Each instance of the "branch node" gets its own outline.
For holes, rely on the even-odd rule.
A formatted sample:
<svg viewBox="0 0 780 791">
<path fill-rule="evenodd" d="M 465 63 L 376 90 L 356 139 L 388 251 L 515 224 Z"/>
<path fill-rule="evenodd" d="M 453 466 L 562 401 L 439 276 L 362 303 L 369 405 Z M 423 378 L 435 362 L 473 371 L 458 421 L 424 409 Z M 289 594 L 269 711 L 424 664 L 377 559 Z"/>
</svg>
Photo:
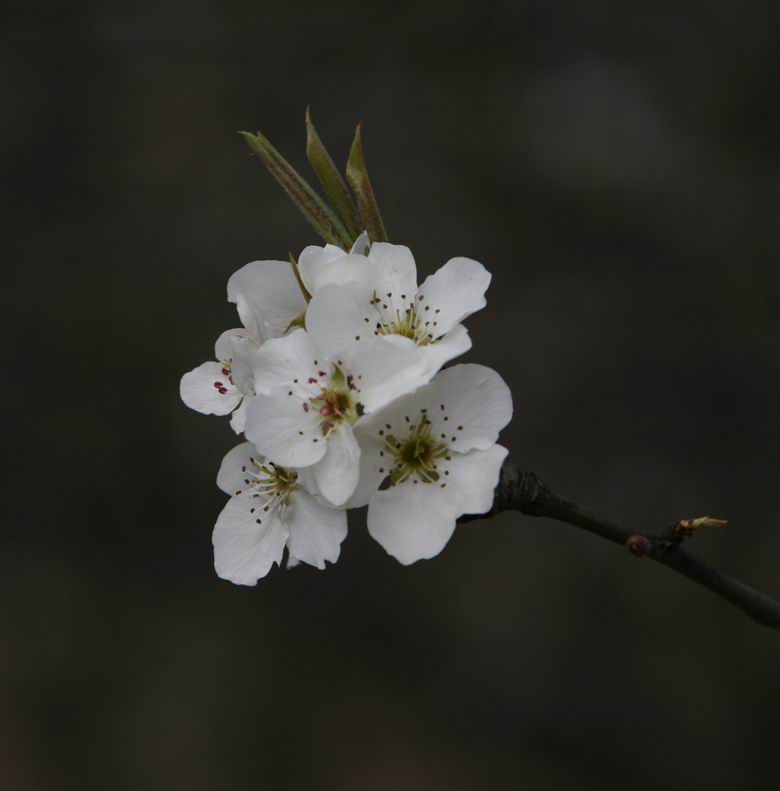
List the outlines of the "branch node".
<svg viewBox="0 0 780 791">
<path fill-rule="evenodd" d="M 652 545 L 648 538 L 639 534 L 633 534 L 626 540 L 625 544 L 629 552 L 636 557 L 643 557 L 650 553 Z"/>
</svg>

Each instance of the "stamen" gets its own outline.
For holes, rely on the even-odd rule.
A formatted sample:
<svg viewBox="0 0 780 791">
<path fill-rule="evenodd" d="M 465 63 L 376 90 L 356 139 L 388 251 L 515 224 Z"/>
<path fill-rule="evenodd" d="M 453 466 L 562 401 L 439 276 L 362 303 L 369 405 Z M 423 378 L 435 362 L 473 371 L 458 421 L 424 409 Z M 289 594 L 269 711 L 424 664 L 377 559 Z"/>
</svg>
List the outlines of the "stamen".
<svg viewBox="0 0 780 791">
<path fill-rule="evenodd" d="M 335 428 L 337 422 L 344 421 L 351 425 L 356 422 L 360 414 L 360 405 L 353 400 L 352 393 L 358 391 L 351 375 L 345 375 L 341 368 L 335 365 L 329 377 L 323 370 L 318 372 L 323 377 L 328 377 L 324 382 L 318 382 L 321 389 L 319 394 L 309 399 L 308 403 L 304 403 L 304 408 L 307 413 L 312 406 L 322 418 L 321 427 L 323 435 L 327 436 L 330 431 Z"/>
<path fill-rule="evenodd" d="M 288 469 L 271 463 L 267 465 L 258 463 L 254 458 L 250 457 L 250 461 L 256 470 L 246 473 L 251 477 L 244 480 L 248 487 L 243 491 L 255 500 L 260 500 L 256 507 L 262 507 L 264 513 L 277 509 L 285 509 L 289 503 L 292 492 L 298 487 L 297 480 L 297 473 Z M 254 514 L 255 506 L 249 511 Z"/>
<path fill-rule="evenodd" d="M 402 439 L 389 435 L 384 438 L 384 445 L 380 455 L 386 453 L 393 458 L 394 463 L 390 471 L 391 484 L 404 483 L 414 476 L 414 482 L 431 483 L 439 480 L 438 462 L 449 454 L 447 445 L 432 436 L 432 424 L 423 413 L 418 422 L 409 426 L 408 434 Z"/>
</svg>

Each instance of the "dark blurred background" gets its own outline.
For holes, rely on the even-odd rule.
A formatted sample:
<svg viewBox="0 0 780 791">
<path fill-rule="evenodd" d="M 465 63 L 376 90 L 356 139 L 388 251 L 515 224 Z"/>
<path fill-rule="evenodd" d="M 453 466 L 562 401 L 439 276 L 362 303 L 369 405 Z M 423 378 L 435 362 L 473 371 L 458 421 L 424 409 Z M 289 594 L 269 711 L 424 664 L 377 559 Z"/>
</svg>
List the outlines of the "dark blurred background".
<svg viewBox="0 0 780 791">
<path fill-rule="evenodd" d="M 780 597 L 778 280 L 780 177 L 780 8 L 776 2 L 628 2 L 329 3 L 142 1 L 31 3 L 5 14 L 0 51 L 2 188 L 5 447 L 1 622 L 0 786 L 8 791 L 43 789 L 421 789 L 776 789 L 780 696 L 780 640 L 720 600 L 665 569 L 565 525 L 513 515 L 461 526 L 441 556 L 404 569 L 372 542 L 358 514 L 336 567 L 273 572 L 254 589 L 233 587 L 212 572 L 211 528 L 225 499 L 213 483 L 221 457 L 236 442 L 225 420 L 192 413 L 177 398 L 180 374 L 210 357 L 215 336 L 237 321 L 224 296 L 227 276 L 251 259 L 284 257 L 318 240 L 235 133 L 259 128 L 303 170 L 303 113 L 309 103 L 324 141 L 343 160 L 356 122 L 362 118 L 367 158 L 392 240 L 411 245 L 424 276 L 455 254 L 476 257 L 494 273 L 488 308 L 471 319 L 472 359 L 496 368 L 512 386 L 517 412 L 503 439 L 518 464 L 545 477 L 559 492 L 648 531 L 687 515 L 728 516 L 730 527 L 695 539 L 695 550 L 718 567 Z"/>
</svg>

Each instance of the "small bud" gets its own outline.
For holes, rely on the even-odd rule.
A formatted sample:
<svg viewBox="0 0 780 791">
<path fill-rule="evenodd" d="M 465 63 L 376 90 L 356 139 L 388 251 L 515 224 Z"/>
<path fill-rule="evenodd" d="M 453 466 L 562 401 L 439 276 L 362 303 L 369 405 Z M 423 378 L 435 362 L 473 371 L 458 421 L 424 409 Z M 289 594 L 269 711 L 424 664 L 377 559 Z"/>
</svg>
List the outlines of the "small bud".
<svg viewBox="0 0 780 791">
<path fill-rule="evenodd" d="M 650 541 L 644 536 L 638 534 L 634 534 L 627 539 L 626 546 L 631 554 L 637 557 L 643 557 L 650 551 L 651 545 Z"/>
<path fill-rule="evenodd" d="M 724 527 L 728 524 L 727 520 L 706 516 L 701 517 L 682 519 L 677 522 L 673 529 L 678 532 L 690 533 L 699 528 L 715 528 Z"/>
</svg>

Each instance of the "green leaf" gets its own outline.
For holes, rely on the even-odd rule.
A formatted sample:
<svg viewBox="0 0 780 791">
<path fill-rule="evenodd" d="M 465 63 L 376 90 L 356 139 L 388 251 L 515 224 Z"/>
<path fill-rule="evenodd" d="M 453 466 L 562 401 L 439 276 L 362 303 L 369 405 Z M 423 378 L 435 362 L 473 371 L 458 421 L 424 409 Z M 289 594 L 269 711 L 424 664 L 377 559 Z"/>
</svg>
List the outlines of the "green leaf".
<svg viewBox="0 0 780 791">
<path fill-rule="evenodd" d="M 370 237 L 371 241 L 387 241 L 387 236 L 366 167 L 364 158 L 361 134 L 361 128 L 362 124 L 358 124 L 348 160 L 346 172 L 347 180 L 356 196 L 359 209 Z"/>
<path fill-rule="evenodd" d="M 341 221 L 312 188 L 279 153 L 261 133 L 240 132 L 254 153 L 256 153 L 268 170 L 303 214 L 318 234 L 327 242 L 347 248 L 352 244 L 352 238 Z"/>
<path fill-rule="evenodd" d="M 307 157 L 319 180 L 331 205 L 336 212 L 354 241 L 362 229 L 357 207 L 347 185 L 321 140 L 313 124 L 309 107 L 306 111 L 307 145 Z"/>
</svg>

